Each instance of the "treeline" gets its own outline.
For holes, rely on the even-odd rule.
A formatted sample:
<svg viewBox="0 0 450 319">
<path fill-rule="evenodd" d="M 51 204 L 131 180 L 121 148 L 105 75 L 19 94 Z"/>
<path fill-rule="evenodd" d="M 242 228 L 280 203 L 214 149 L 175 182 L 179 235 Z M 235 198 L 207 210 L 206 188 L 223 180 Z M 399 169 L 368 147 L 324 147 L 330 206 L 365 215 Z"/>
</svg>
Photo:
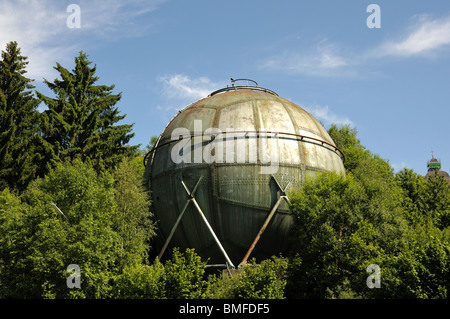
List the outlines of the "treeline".
<svg viewBox="0 0 450 319">
<path fill-rule="evenodd" d="M 97 172 L 110 170 L 120 162 L 123 157 L 131 155 L 137 150 L 137 146 L 129 146 L 128 142 L 134 136 L 131 125 L 117 123 L 124 118 L 115 105 L 121 98 L 121 93 L 113 94 L 114 85 L 97 85 L 96 66 L 92 66 L 86 54 L 82 52 L 75 59 L 75 67 L 71 72 L 58 63 L 54 68 L 58 73 L 60 78 L 51 82 L 43 81 L 54 94 L 53 98 L 46 96 L 40 92 L 34 91 L 33 80 L 26 77 L 27 58 L 21 55 L 17 42 L 9 42 L 2 54 L 0 74 L 0 190 L 6 187 L 22 192 L 32 180 L 45 175 L 58 163 L 78 158 L 84 161 L 90 161 Z M 37 110 L 41 103 L 46 109 L 42 113 Z"/>
<path fill-rule="evenodd" d="M 295 222 L 294 237 L 297 243 L 298 255 L 290 265 L 289 278 L 285 295 L 300 297 L 335 298 L 447 298 L 450 290 L 450 204 L 449 184 L 442 175 L 426 178 L 409 169 L 404 169 L 395 174 L 388 162 L 366 149 L 357 137 L 357 131 L 347 126 L 339 127 L 332 125 L 328 133 L 346 156 L 345 162 L 346 176 L 333 173 L 320 174 L 316 179 L 308 180 L 301 189 L 291 193 L 292 212 Z M 369 265 L 378 265 L 379 271 L 380 288 L 368 288 L 367 281 L 369 276 L 368 269 Z"/>
<path fill-rule="evenodd" d="M 346 174 L 322 173 L 313 179 L 307 180 L 301 189 L 290 191 L 294 228 L 291 236 L 295 249 L 285 256 L 275 256 L 269 260 L 256 261 L 234 273 L 206 273 L 205 263 L 191 248 L 183 252 L 175 249 L 167 261 L 163 262 L 149 258 L 157 226 L 150 211 L 152 201 L 143 183 L 142 151 L 128 143 L 133 134 L 131 125 L 117 125 L 124 117 L 115 106 L 122 94 L 113 94 L 114 86 L 98 85 L 94 67 L 83 51 L 75 59 L 75 68 L 71 71 L 56 63 L 60 79 L 45 82 L 55 96 L 49 97 L 33 90 L 32 80 L 25 77 L 27 61 L 20 53 L 17 43 L 11 42 L 2 53 L 0 75 L 0 298 L 447 298 L 450 287 L 450 231 L 449 184 L 439 175 L 426 178 L 409 169 L 395 173 L 387 161 L 373 154 L 362 145 L 354 128 L 331 126 L 329 132 L 338 147 L 344 150 Z M 74 264 L 80 268 L 80 273 L 67 272 L 67 267 Z M 368 269 L 375 265 L 379 271 L 376 278 Z M 41 102 L 46 107 L 41 113 L 37 109 Z M 368 285 L 373 279 L 380 284 L 375 287 Z"/>
</svg>

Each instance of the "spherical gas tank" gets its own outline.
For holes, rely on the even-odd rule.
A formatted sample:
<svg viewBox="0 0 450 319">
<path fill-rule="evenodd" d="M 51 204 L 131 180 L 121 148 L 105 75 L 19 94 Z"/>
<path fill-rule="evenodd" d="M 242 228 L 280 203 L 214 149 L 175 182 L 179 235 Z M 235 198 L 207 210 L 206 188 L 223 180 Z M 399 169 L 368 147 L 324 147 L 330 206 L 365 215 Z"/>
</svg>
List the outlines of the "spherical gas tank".
<svg viewBox="0 0 450 319">
<path fill-rule="evenodd" d="M 243 260 L 252 245 L 251 256 L 260 260 L 286 251 L 289 243 L 289 233 L 292 223 L 287 202 L 279 198 L 291 189 L 300 187 L 305 178 L 323 171 L 344 172 L 343 155 L 335 145 L 327 132 L 317 120 L 302 108 L 269 90 L 257 87 L 235 86 L 219 90 L 181 110 L 168 124 L 160 136 L 153 149 L 146 157 L 146 178 L 152 198 L 152 209 L 158 221 L 161 243 L 170 238 L 167 247 L 194 248 L 197 253 L 211 264 L 224 263 L 229 259 L 235 267 Z M 264 225 L 266 226 L 256 244 L 255 240 Z M 274 211 L 273 218 L 266 224 L 270 211 Z"/>
</svg>

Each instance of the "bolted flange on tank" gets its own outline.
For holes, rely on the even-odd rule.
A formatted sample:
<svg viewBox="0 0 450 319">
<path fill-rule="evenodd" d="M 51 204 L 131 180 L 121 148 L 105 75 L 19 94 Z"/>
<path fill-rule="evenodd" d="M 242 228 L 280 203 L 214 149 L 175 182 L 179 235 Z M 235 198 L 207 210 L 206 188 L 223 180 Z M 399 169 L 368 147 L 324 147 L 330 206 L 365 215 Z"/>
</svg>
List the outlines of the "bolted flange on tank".
<svg viewBox="0 0 450 319">
<path fill-rule="evenodd" d="M 144 158 L 146 182 L 152 196 L 152 209 L 159 223 L 159 257 L 163 258 L 164 250 L 171 247 L 192 248 L 203 258 L 213 264 L 220 264 L 232 267 L 244 264 L 250 256 L 260 260 L 287 251 L 289 243 L 288 235 L 292 225 L 286 193 L 289 189 L 300 187 L 305 178 L 323 171 L 344 172 L 343 154 L 335 145 L 328 133 L 313 116 L 297 105 L 279 96 L 273 91 L 259 87 L 255 81 L 245 79 L 246 85 L 236 86 L 237 80 L 232 79 L 232 86 L 221 89 L 179 111 L 162 132 L 153 148 Z M 248 85 L 249 81 L 256 85 Z"/>
</svg>

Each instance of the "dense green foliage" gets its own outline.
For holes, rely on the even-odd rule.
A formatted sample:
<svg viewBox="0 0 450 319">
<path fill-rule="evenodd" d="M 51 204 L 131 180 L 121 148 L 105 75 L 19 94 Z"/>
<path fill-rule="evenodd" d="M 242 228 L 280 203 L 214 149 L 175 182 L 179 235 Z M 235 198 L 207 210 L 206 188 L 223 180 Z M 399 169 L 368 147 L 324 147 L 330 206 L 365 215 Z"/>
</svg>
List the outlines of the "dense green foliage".
<svg viewBox="0 0 450 319">
<path fill-rule="evenodd" d="M 90 164 L 77 160 L 73 163 L 61 163 L 45 177 L 34 181 L 20 197 L 5 190 L 0 194 L 1 231 L 0 246 L 0 297 L 82 297 L 97 298 L 110 296 L 112 292 L 110 281 L 126 267 L 144 262 L 147 258 L 149 240 L 154 234 L 154 227 L 150 219 L 148 194 L 143 190 L 141 172 L 133 168 L 133 164 L 124 160 L 113 174 L 106 173 L 97 174 Z M 82 287 L 78 290 L 67 289 L 66 280 L 68 274 L 65 269 L 71 264 L 77 264 L 82 270 Z"/>
<path fill-rule="evenodd" d="M 250 264 L 239 270 L 234 271 L 232 275 L 225 271 L 220 275 L 216 274 L 207 275 L 205 271 L 206 262 L 197 255 L 193 249 L 187 249 L 183 254 L 175 247 L 171 258 L 162 264 L 158 259 L 150 265 L 136 264 L 126 268 L 116 279 L 114 284 L 116 293 L 113 297 L 139 299 L 149 298 L 172 299 L 197 299 L 201 298 L 216 299 L 231 299 L 235 298 L 246 299 L 278 299 L 283 298 L 284 288 L 286 284 L 285 273 L 287 266 L 287 259 L 278 257 L 262 261 L 261 265 L 255 264 Z"/>
<path fill-rule="evenodd" d="M 10 42 L 3 53 L 0 63 L 0 298 L 294 298 L 448 298 L 450 289 L 450 185 L 440 174 L 426 178 L 407 168 L 395 173 L 387 161 L 372 153 L 362 145 L 354 128 L 331 126 L 329 134 L 344 153 L 346 174 L 325 172 L 305 181 L 304 186 L 289 193 L 294 226 L 291 237 L 294 249 L 289 256 L 251 262 L 238 270 L 213 272 L 205 268 L 206 263 L 191 248 L 183 252 L 176 248 L 165 262 L 150 259 L 151 240 L 156 234 L 156 224 L 150 211 L 150 196 L 143 184 L 142 156 L 152 148 L 157 139 L 153 136 L 144 151 L 127 144 L 132 136 L 132 125 L 116 125 L 123 119 L 116 105 L 122 94 L 112 94 L 114 86 L 97 85 L 96 69 L 82 52 L 75 59 L 75 67 L 72 73 L 59 64 L 55 67 L 61 79 L 46 83 L 56 97 L 48 97 L 36 92 L 38 99 L 33 96 L 31 80 L 25 77 L 26 57 L 21 56 L 16 42 Z M 73 263 L 80 267 L 80 288 L 69 287 L 67 267 Z M 368 288 L 369 265 L 379 265 L 381 288 Z M 36 110 L 40 100 L 49 108 L 40 113 Z"/>
<path fill-rule="evenodd" d="M 260 264 L 257 264 L 255 259 L 251 260 L 249 264 L 240 269 L 230 276 L 227 272 L 223 272 L 222 276 L 211 277 L 206 294 L 206 298 L 241 299 L 280 299 L 284 298 L 284 291 L 286 284 L 286 277 L 285 275 L 288 264 L 288 259 L 280 257 L 272 257 L 272 259 L 263 260 Z"/>
<path fill-rule="evenodd" d="M 188 249 L 184 254 L 180 253 L 178 249 L 174 249 L 172 258 L 163 264 L 157 260 L 151 265 L 141 264 L 135 264 L 126 268 L 122 274 L 117 276 L 115 284 L 116 288 L 116 293 L 115 297 L 139 299 L 147 298 L 174 299 L 188 299 L 201 298 L 204 294 L 207 282 L 204 280 L 205 264 L 193 249 Z"/>
<path fill-rule="evenodd" d="M 345 284 L 350 286 L 352 291 L 360 292 L 364 290 L 366 274 L 365 270 L 369 264 L 380 264 L 386 254 L 394 254 L 402 250 L 404 243 L 405 224 L 398 211 L 398 207 L 392 199 L 390 190 L 381 187 L 368 191 L 353 175 L 345 176 L 332 173 L 320 174 L 316 179 L 307 181 L 301 191 L 295 192 L 291 195 L 292 209 L 295 219 L 295 237 L 302 263 L 295 271 L 299 274 L 291 274 L 294 279 L 299 276 L 299 280 L 292 280 L 290 289 L 293 296 L 304 297 L 336 297 L 333 292 Z"/>
<path fill-rule="evenodd" d="M 286 291 L 287 297 L 314 298 L 370 298 L 374 297 L 393 298 L 398 297 L 421 298 L 447 298 L 450 287 L 450 230 L 448 226 L 449 202 L 449 185 L 441 176 L 425 178 L 406 168 L 395 175 L 388 162 L 373 154 L 360 144 L 356 130 L 346 126 L 339 128 L 333 125 L 328 132 L 346 155 L 346 176 L 333 173 L 322 173 L 314 179 L 307 180 L 302 188 L 291 193 L 292 211 L 295 222 L 294 236 L 298 253 L 291 261 Z M 368 288 L 366 284 L 367 267 L 373 263 L 380 267 L 381 288 Z"/>
</svg>

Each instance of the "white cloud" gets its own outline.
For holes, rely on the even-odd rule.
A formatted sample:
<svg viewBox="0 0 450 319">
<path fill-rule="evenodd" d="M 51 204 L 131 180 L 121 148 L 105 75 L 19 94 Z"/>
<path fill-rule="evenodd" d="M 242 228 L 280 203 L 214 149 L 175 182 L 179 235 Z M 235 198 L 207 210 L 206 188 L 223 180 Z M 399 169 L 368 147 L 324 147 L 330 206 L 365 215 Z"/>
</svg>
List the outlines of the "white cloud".
<svg viewBox="0 0 450 319">
<path fill-rule="evenodd" d="M 326 44 L 326 38 L 316 45 L 315 48 L 304 51 L 298 50 L 300 51 L 292 50 L 286 51 L 279 55 L 267 59 L 262 63 L 261 68 L 295 74 L 302 74 L 311 76 L 326 77 L 345 74 L 349 75 L 347 68 L 349 65 L 348 59 L 340 55 L 336 47 L 327 43 Z"/>
<path fill-rule="evenodd" d="M 423 55 L 432 53 L 450 44 L 450 16 L 432 20 L 426 15 L 415 16 L 418 21 L 411 27 L 407 35 L 397 41 L 388 41 L 380 46 L 378 53 L 381 56 L 393 56 L 408 57 L 418 55 Z"/>
<path fill-rule="evenodd" d="M 224 83 L 218 83 L 214 82 L 207 77 L 192 78 L 183 74 L 175 74 L 171 75 L 167 75 L 156 78 L 158 82 L 162 83 L 162 88 L 161 90 L 162 94 L 167 100 L 155 108 L 163 122 L 167 122 L 175 114 L 180 110 L 198 100 L 206 97 L 211 93 L 216 90 L 226 86 Z"/>
<path fill-rule="evenodd" d="M 339 115 L 335 113 L 330 109 L 328 105 L 322 106 L 316 104 L 312 105 L 306 105 L 298 104 L 300 105 L 317 119 L 323 122 L 323 124 L 328 125 L 334 124 L 339 125 L 347 125 L 354 126 L 353 122 L 347 117 Z"/>
<path fill-rule="evenodd" d="M 114 39 L 128 37 L 140 36 L 146 32 L 151 25 L 151 19 L 140 20 L 138 25 L 135 21 L 140 17 L 148 13 L 156 10 L 165 0 L 85 0 L 80 2 L 82 14 L 82 28 L 102 38 Z"/>
<path fill-rule="evenodd" d="M 209 78 L 205 77 L 194 78 L 181 74 L 176 74 L 174 75 L 158 77 L 158 81 L 163 82 L 163 92 L 166 98 L 170 99 L 183 100 L 188 102 L 192 102 L 199 99 L 207 97 L 211 92 L 225 86 L 222 84 L 212 82 Z"/>
<path fill-rule="evenodd" d="M 23 55 L 28 56 L 27 76 L 39 80 L 45 77 L 50 79 L 56 74 L 52 67 L 58 62 L 63 64 L 72 63 L 75 54 L 82 49 L 86 51 L 87 39 L 97 38 L 96 44 L 106 39 L 114 41 L 124 37 L 141 36 L 150 25 L 140 23 L 138 27 L 134 22 L 139 17 L 156 9 L 158 5 L 166 0 L 145 1 L 141 0 L 82 0 L 76 2 L 80 8 L 81 28 L 70 29 L 66 23 L 68 18 L 73 12 L 66 12 L 67 7 L 72 1 L 30 0 L 5 0 L 0 3 L 0 49 L 4 50 L 8 42 L 17 41 Z"/>
<path fill-rule="evenodd" d="M 444 48 L 450 48 L 450 15 L 435 19 L 425 14 L 417 15 L 412 18 L 413 23 L 403 31 L 403 35 L 396 38 L 391 38 L 375 46 L 359 52 L 349 52 L 348 48 L 344 50 L 336 45 L 329 43 L 326 38 L 312 46 L 306 46 L 301 49 L 289 49 L 280 54 L 271 56 L 262 62 L 260 68 L 272 71 L 278 71 L 290 74 L 299 74 L 318 77 L 355 77 L 360 71 L 361 67 L 364 67 L 371 59 L 379 59 L 391 56 L 406 58 L 414 56 L 427 57 L 440 53 Z"/>
<path fill-rule="evenodd" d="M 46 60 L 64 53 L 64 48 L 60 50 L 54 47 L 49 46 L 49 42 L 60 35 L 62 30 L 66 28 L 65 19 L 65 8 L 57 5 L 50 6 L 47 1 L 5 1 L 0 3 L 0 41 L 1 49 L 4 50 L 8 42 L 13 41 L 17 41 L 22 52 L 22 54 L 29 57 L 28 76 L 35 77 L 39 75 L 44 76 L 48 76 L 48 72 L 43 69 L 48 68 L 51 72 L 51 65 Z M 47 46 L 47 50 L 43 49 Z"/>
</svg>

